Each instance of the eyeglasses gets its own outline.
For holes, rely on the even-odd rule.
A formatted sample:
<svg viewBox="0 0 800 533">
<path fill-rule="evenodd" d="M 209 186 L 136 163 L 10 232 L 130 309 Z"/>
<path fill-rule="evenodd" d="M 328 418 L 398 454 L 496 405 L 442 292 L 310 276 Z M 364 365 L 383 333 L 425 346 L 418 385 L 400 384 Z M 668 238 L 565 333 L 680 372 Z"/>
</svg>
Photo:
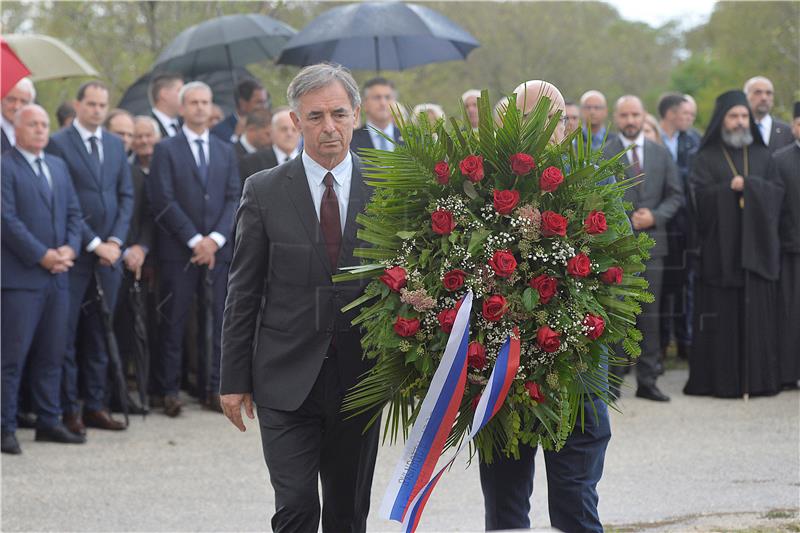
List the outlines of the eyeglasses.
<svg viewBox="0 0 800 533">
<path fill-rule="evenodd" d="M 586 104 L 588 105 L 583 105 L 582 108 L 583 109 L 591 111 L 597 111 L 606 109 L 606 106 L 600 105 L 590 105 Z"/>
</svg>

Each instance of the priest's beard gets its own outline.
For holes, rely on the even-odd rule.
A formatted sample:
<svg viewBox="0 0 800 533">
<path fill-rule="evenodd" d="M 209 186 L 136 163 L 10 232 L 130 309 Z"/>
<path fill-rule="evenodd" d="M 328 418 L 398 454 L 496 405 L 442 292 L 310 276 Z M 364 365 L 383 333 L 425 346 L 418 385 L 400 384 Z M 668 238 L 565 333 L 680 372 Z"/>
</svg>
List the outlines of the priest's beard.
<svg viewBox="0 0 800 533">
<path fill-rule="evenodd" d="M 723 142 L 732 148 L 739 149 L 752 144 L 754 139 L 749 128 L 738 128 L 731 130 L 727 130 L 723 128 L 721 134 Z"/>
</svg>

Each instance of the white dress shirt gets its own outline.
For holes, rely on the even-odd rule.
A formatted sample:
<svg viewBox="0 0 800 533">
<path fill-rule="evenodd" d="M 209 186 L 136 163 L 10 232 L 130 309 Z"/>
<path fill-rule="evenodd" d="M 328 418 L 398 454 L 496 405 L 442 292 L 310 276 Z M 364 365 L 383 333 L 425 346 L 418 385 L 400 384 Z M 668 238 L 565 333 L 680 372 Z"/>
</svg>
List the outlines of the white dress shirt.
<svg viewBox="0 0 800 533">
<path fill-rule="evenodd" d="M 18 151 L 22 154 L 33 170 L 34 174 L 38 174 L 38 167 L 36 164 L 37 159 L 41 158 L 42 162 L 42 169 L 45 177 L 52 191 L 53 186 L 52 177 L 50 173 L 49 168 L 45 160 L 43 151 L 37 155 L 27 151 L 19 147 L 16 147 Z"/>
<path fill-rule="evenodd" d="M 680 132 L 676 130 L 672 137 L 669 136 L 661 129 L 660 134 L 665 146 L 670 153 L 674 161 L 677 162 L 678 152 L 678 140 Z"/>
<path fill-rule="evenodd" d="M 155 108 L 152 108 L 152 113 L 162 125 L 166 131 L 168 136 L 171 137 L 176 136 L 180 127 L 179 122 L 177 117 L 174 118 L 170 117 L 161 111 Z"/>
<path fill-rule="evenodd" d="M 259 150 L 251 144 L 247 139 L 246 135 L 241 135 L 243 136 L 239 137 L 239 141 L 245 150 L 247 154 L 252 154 Z"/>
<path fill-rule="evenodd" d="M 5 117 L 0 117 L 1 119 L 0 126 L 7 137 L 12 147 L 16 144 L 15 129 L 13 124 L 5 119 Z"/>
<path fill-rule="evenodd" d="M 636 147 L 626 153 L 629 162 L 632 166 L 634 163 L 633 155 L 632 151 L 635 150 L 639 160 L 639 164 L 642 171 L 644 170 L 644 152 L 643 148 L 644 144 L 644 135 L 641 131 L 635 140 L 630 140 L 620 133 L 619 136 L 624 148 L 626 149 L 631 145 L 635 143 Z"/>
<path fill-rule="evenodd" d="M 182 125 L 182 130 L 188 142 L 197 166 L 200 167 L 199 146 L 195 141 L 199 139 L 203 141 L 202 145 L 206 163 L 210 173 L 210 156 L 209 131 L 207 128 L 202 134 L 198 134 L 189 129 L 186 125 Z M 208 236 L 217 243 L 218 247 L 221 248 L 225 245 L 226 239 L 223 235 L 213 230 Z M 187 246 L 192 250 L 203 237 L 199 232 L 187 241 Z"/>
<path fill-rule="evenodd" d="M 773 119 L 770 114 L 767 114 L 761 121 L 757 122 L 764 142 L 768 147 L 771 136 L 771 131 L 772 127 Z"/>
<path fill-rule="evenodd" d="M 324 177 L 330 171 L 334 177 L 334 188 L 339 204 L 340 226 L 343 233 L 345 227 L 349 200 L 353 165 L 352 156 L 349 150 L 343 161 L 329 171 L 320 165 L 303 151 L 302 160 L 318 221 L 320 220 L 320 213 L 321 203 L 325 190 Z"/>
<path fill-rule="evenodd" d="M 380 136 L 373 128 L 383 132 L 387 136 L 391 139 L 394 139 L 394 124 L 390 122 L 388 126 L 384 129 L 382 129 L 368 121 L 367 124 L 367 130 L 369 133 L 373 146 L 379 149 L 383 149 L 387 151 L 394 151 L 395 146 L 393 142 L 387 140 Z"/>
<path fill-rule="evenodd" d="M 276 158 L 277 164 L 280 165 L 291 159 L 293 159 L 298 155 L 299 151 L 296 147 L 290 154 L 287 154 L 275 145 L 273 143 L 272 148 L 273 152 Z"/>
<path fill-rule="evenodd" d="M 99 156 L 99 158 L 101 165 L 104 160 L 104 154 L 102 140 L 102 128 L 98 126 L 94 132 L 91 131 L 82 125 L 76 117 L 72 123 L 74 128 L 77 130 L 85 146 L 88 154 L 91 156 L 92 150 L 90 138 L 94 136 L 97 140 L 97 145 Z"/>
</svg>

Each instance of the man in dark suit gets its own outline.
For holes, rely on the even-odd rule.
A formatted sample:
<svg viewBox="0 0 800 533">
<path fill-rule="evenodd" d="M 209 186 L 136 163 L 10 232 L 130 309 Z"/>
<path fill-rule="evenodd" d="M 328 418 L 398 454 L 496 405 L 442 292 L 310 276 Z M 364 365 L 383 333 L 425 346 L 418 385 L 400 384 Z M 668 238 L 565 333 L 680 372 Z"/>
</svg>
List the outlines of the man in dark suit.
<svg viewBox="0 0 800 533">
<path fill-rule="evenodd" d="M 792 144 L 794 140 L 790 125 L 770 115 L 774 105 L 774 88 L 772 83 L 768 78 L 761 76 L 755 76 L 746 82 L 743 89 L 746 95 L 755 120 L 765 144 L 771 153 L 785 146 Z"/>
<path fill-rule="evenodd" d="M 393 151 L 396 144 L 401 142 L 400 133 L 393 123 L 392 108 L 397 102 L 397 94 L 394 84 L 386 78 L 377 77 L 367 81 L 363 86 L 362 93 L 363 108 L 366 118 L 366 125 L 354 131 L 350 145 L 351 150 L 357 151 L 362 148 L 376 148 L 388 151 Z M 381 132 L 394 142 L 388 140 L 379 134 L 376 130 Z"/>
<path fill-rule="evenodd" d="M 0 108 L 2 111 L 0 118 L 0 128 L 1 146 L 2 154 L 5 154 L 15 143 L 15 129 L 14 122 L 16 112 L 24 106 L 32 103 L 35 99 L 36 94 L 34 85 L 29 78 L 22 78 L 0 101 Z"/>
<path fill-rule="evenodd" d="M 642 313 L 637 320 L 637 327 L 643 334 L 642 352 L 636 363 L 637 379 L 636 397 L 657 401 L 668 401 L 669 397 L 662 393 L 656 385 L 659 369 L 660 350 L 659 309 L 663 270 L 663 259 L 667 254 L 667 223 L 684 203 L 683 188 L 678 176 L 677 168 L 667 150 L 660 145 L 644 138 L 642 131 L 645 113 L 639 97 L 627 95 L 620 98 L 615 104 L 614 121 L 619 133 L 610 137 L 604 147 L 603 156 L 609 158 L 634 145 L 627 153 L 629 165 L 626 169 L 626 177 L 633 178 L 639 176 L 642 181 L 639 185 L 626 190 L 625 200 L 633 204 L 631 223 L 635 233 L 645 231 L 656 241 L 655 247 L 651 251 L 643 276 L 649 283 L 649 290 L 655 297 L 655 302 L 642 304 Z M 611 370 L 618 375 L 622 374 L 620 367 L 614 366 Z"/>
<path fill-rule="evenodd" d="M 256 80 L 248 78 L 243 80 L 237 85 L 235 93 L 236 101 L 236 110 L 211 129 L 211 133 L 226 142 L 235 143 L 238 141 L 239 137 L 244 131 L 244 122 L 240 120 L 256 109 L 260 108 L 271 109 L 269 95 L 265 88 Z"/>
<path fill-rule="evenodd" d="M 148 88 L 148 94 L 152 106 L 150 115 L 157 121 L 162 138 L 173 137 L 179 133 L 181 124 L 179 113 L 180 107 L 178 97 L 180 91 L 184 84 L 182 75 L 174 73 L 162 73 L 153 77 Z"/>
<path fill-rule="evenodd" d="M 235 152 L 239 161 L 247 155 L 255 153 L 258 151 L 268 149 L 271 142 L 271 111 L 265 108 L 257 108 L 248 114 L 245 120 L 245 128 L 243 133 L 234 145 Z"/>
<path fill-rule="evenodd" d="M 343 395 L 370 366 L 363 360 L 359 328 L 351 326 L 356 310 L 343 314 L 340 309 L 363 292 L 365 281 L 332 284 L 331 277 L 339 268 L 360 263 L 353 255 L 354 247 L 365 245 L 356 238 L 356 215 L 364 210 L 370 193 L 362 178 L 359 159 L 348 150 L 359 105 L 358 87 L 349 72 L 339 65 L 319 64 L 302 69 L 287 90 L 292 119 L 305 138 L 302 156 L 247 180 L 237 218 L 236 239 L 224 319 L 221 397 L 225 414 L 240 431 L 245 431 L 241 408 L 254 419 L 253 403 L 257 404 L 264 455 L 275 494 L 276 511 L 271 520 L 272 531 L 317 531 L 320 522 L 319 479 L 322 485 L 322 529 L 326 532 L 365 532 L 370 491 L 377 448 L 378 423 L 362 434 L 369 415 L 346 419 L 340 411 Z M 262 294 L 266 301 L 258 323 Z"/>
<path fill-rule="evenodd" d="M 213 338 L 213 353 L 205 355 L 210 374 L 201 373 L 204 384 L 206 406 L 219 410 L 219 373 L 220 339 L 228 268 L 232 253 L 234 214 L 239 198 L 240 183 L 236 158 L 232 146 L 209 134 L 206 124 L 211 110 L 212 92 L 207 84 L 200 82 L 189 82 L 180 93 L 181 114 L 185 122 L 180 134 L 155 146 L 148 184 L 152 209 L 156 216 L 156 240 L 161 288 L 160 293 L 164 318 L 159 336 L 162 363 L 160 388 L 164 395 L 164 411 L 170 417 L 181 413 L 182 404 L 178 397 L 181 378 L 182 344 L 187 317 L 193 299 L 204 294 L 204 290 L 212 290 Z M 209 325 L 205 324 L 199 328 L 204 332 Z"/>
<path fill-rule="evenodd" d="M 81 243 L 82 225 L 80 207 L 66 166 L 61 159 L 42 152 L 48 141 L 49 119 L 44 109 L 36 105 L 27 105 L 18 110 L 15 120 L 15 146 L 2 159 L 2 325 L 2 453 L 21 454 L 16 435 L 17 397 L 26 359 L 30 358 L 30 377 L 37 417 L 36 440 L 66 443 L 84 443 L 85 437 L 71 432 L 61 423 L 60 390 L 69 304 L 68 273 Z"/>
<path fill-rule="evenodd" d="M 62 405 L 66 427 L 75 432 L 85 432 L 84 424 L 101 429 L 122 430 L 126 427 L 123 423 L 112 419 L 106 407 L 108 366 L 109 358 L 105 341 L 103 321 L 96 296 L 96 273 L 99 278 L 109 308 L 113 313 L 121 279 L 121 270 L 118 264 L 122 245 L 128 233 L 133 207 L 133 194 L 129 167 L 122 141 L 100 127 L 108 111 L 108 90 L 102 82 L 90 81 L 80 86 L 75 103 L 76 117 L 71 126 L 53 135 L 47 150 L 66 161 L 78 196 L 84 218 L 81 250 L 69 277 L 70 300 L 66 355 L 63 376 Z M 81 423 L 78 387 L 78 360 L 84 387 L 84 415 Z M 80 329 L 82 356 L 76 359 L 76 341 Z"/>
</svg>

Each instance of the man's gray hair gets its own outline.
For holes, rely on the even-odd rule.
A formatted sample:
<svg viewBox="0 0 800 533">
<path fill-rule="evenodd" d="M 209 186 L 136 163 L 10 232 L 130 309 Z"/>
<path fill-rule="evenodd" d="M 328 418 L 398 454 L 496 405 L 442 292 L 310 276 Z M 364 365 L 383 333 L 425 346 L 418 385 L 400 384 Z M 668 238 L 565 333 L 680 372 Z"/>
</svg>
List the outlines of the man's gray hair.
<svg viewBox="0 0 800 533">
<path fill-rule="evenodd" d="M 599 97 L 603 101 L 604 105 L 607 105 L 607 101 L 605 95 L 601 92 L 597 90 L 588 90 L 581 96 L 579 101 L 581 106 L 585 105 L 586 100 L 592 97 Z"/>
<path fill-rule="evenodd" d="M 470 97 L 480 98 L 481 94 L 481 91 L 477 89 L 470 89 L 468 90 L 462 94 L 461 99 L 463 103 L 466 103 L 467 99 L 472 98 Z"/>
<path fill-rule="evenodd" d="M 753 84 L 759 82 L 764 82 L 768 84 L 774 88 L 771 80 L 763 76 L 759 75 L 751 78 L 746 81 L 743 88 L 743 92 L 747 93 L 748 95 L 750 91 Z"/>
<path fill-rule="evenodd" d="M 39 111 L 47 120 L 49 125 L 49 117 L 47 111 L 41 106 L 34 103 L 30 103 L 23 106 L 16 111 L 14 115 L 14 119 L 13 123 L 15 127 L 19 126 L 21 123 L 23 114 L 27 113 L 33 110 Z"/>
<path fill-rule="evenodd" d="M 292 110 L 296 112 L 299 106 L 299 99 L 306 94 L 323 88 L 335 82 L 339 82 L 345 89 L 353 109 L 361 105 L 361 100 L 358 87 L 349 70 L 339 64 L 320 63 L 303 68 L 291 82 L 287 89 L 287 99 Z"/>
<path fill-rule="evenodd" d="M 33 102 L 36 98 L 36 92 L 34 84 L 30 78 L 24 77 L 19 80 L 14 87 L 14 89 L 22 90 L 29 93 L 31 102 Z"/>
<path fill-rule="evenodd" d="M 199 89 L 206 89 L 210 93 L 213 99 L 213 91 L 209 85 L 201 81 L 192 81 L 185 84 L 181 89 L 179 93 L 179 100 L 182 106 L 183 105 L 185 96 L 188 92 Z"/>
<path fill-rule="evenodd" d="M 153 128 L 155 136 L 160 139 L 161 135 L 160 129 L 157 121 L 153 117 L 145 115 L 139 115 L 134 118 L 134 123 L 135 125 L 142 122 L 147 122 Z"/>
</svg>

